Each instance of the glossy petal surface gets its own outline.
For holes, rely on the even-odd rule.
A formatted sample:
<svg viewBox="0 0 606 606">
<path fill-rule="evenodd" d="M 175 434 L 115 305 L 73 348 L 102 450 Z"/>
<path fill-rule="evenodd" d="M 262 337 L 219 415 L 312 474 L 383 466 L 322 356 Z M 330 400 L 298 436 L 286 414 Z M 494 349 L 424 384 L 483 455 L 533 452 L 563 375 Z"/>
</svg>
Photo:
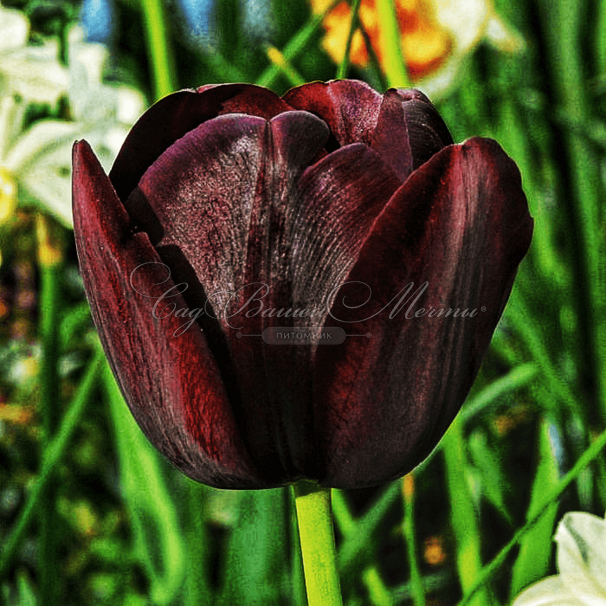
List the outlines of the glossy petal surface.
<svg viewBox="0 0 606 606">
<path fill-rule="evenodd" d="M 353 143 L 360 142 L 370 145 L 377 122 L 382 101 L 382 97 L 368 85 L 362 82 L 353 80 L 343 80 L 345 81 L 315 82 L 292 89 L 284 96 L 284 100 L 293 108 L 311 112 L 322 118 L 328 125 L 333 135 L 341 147 Z"/>
<path fill-rule="evenodd" d="M 171 145 L 194 128 L 208 120 L 227 113 L 247 113 L 260 116 L 268 119 L 290 108 L 274 93 L 264 88 L 246 84 L 230 84 L 201 88 L 200 92 L 187 90 L 176 92 L 160 100 L 149 109 L 133 127 L 112 167 L 110 178 L 121 200 L 125 200 L 149 166 Z"/>
<path fill-rule="evenodd" d="M 93 316 L 113 370 L 135 418 L 152 443 L 188 476 L 210 485 L 228 487 L 265 487 L 240 439 L 220 375 L 204 337 L 195 323 L 189 331 L 184 329 L 188 319 L 165 315 L 164 305 L 154 308 L 153 303 L 175 286 L 145 234 L 133 234 L 131 222 L 121 205 L 110 182 L 87 144 L 81 141 L 74 148 L 74 211 L 76 239 L 84 283 L 92 305 Z M 179 295 L 169 299 L 179 309 L 186 309 L 185 303 Z"/>
<path fill-rule="evenodd" d="M 494 140 L 476 139 L 454 146 L 447 128 L 427 98 L 418 91 L 391 90 L 382 96 L 361 81 L 304 84 L 279 98 L 272 91 L 245 84 L 211 85 L 170 95 L 153 106 L 134 127 L 107 178 L 85 142 L 74 146 L 74 208 L 76 241 L 86 289 L 103 344 L 133 414 L 152 442 L 185 473 L 204 483 L 223 488 L 265 488 L 309 478 L 328 486 L 356 488 L 375 485 L 406 474 L 434 448 L 466 398 L 508 297 L 517 267 L 530 243 L 532 225 L 516 167 Z M 338 331 L 346 340 L 332 345 L 308 336 L 321 331 Z M 280 343 L 266 339 L 272 330 L 282 334 Z M 292 334 L 303 335 L 303 341 L 288 340 Z"/>
<path fill-rule="evenodd" d="M 376 127 L 373 133 L 372 146 L 392 167 L 403 183 L 412 171 L 418 168 L 444 147 L 452 143 L 452 139 L 444 122 L 426 97 L 418 91 L 400 90 L 391 89 L 384 94 Z"/>
<path fill-rule="evenodd" d="M 274 482 L 304 475 L 318 478 L 323 464 L 317 456 L 310 381 L 313 347 L 265 344 L 260 335 L 270 326 L 292 327 L 321 325 L 322 319 L 296 318 L 283 313 L 288 310 L 326 306 L 326 295 L 337 287 L 356 258 L 371 224 L 400 183 L 374 152 L 360 144 L 344 147 L 306 170 L 326 141 L 329 131 L 323 122 L 307 112 L 287 112 L 269 121 L 249 116 L 223 116 L 202 124 L 164 153 L 147 173 L 126 206 L 148 206 L 162 232 L 155 245 L 163 259 L 190 288 L 189 306 L 199 307 L 207 299 L 213 312 L 201 322 L 214 337 L 210 344 L 217 359 L 243 436 L 259 468 Z M 152 223 L 143 227 L 150 232 L 158 231 Z"/>
<path fill-rule="evenodd" d="M 432 450 L 464 401 L 506 302 L 518 264 L 529 245 L 532 229 L 517 169 L 493 140 L 473 139 L 463 145 L 447 147 L 411 176 L 393 197 L 377 221 L 343 287 L 337 295 L 327 325 L 333 322 L 353 335 L 338 352 L 319 351 L 315 363 L 315 408 L 317 425 L 328 470 L 325 484 L 340 487 L 369 485 L 401 476 L 418 464 Z M 443 309 L 478 310 L 475 317 L 432 317 L 417 310 Z M 426 290 L 417 291 L 427 281 Z"/>
</svg>

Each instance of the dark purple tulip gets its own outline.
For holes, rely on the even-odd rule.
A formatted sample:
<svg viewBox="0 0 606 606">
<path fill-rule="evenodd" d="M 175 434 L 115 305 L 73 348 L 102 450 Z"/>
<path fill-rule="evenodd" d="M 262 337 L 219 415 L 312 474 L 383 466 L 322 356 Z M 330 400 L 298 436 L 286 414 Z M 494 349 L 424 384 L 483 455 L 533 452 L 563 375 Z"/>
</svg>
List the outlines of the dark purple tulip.
<svg viewBox="0 0 606 606">
<path fill-rule="evenodd" d="M 281 97 L 253 85 L 229 84 L 178 92 L 159 101 L 135 124 L 107 178 L 86 141 L 75 143 L 73 188 L 75 235 L 85 287 L 104 348 L 133 415 L 151 442 L 187 475 L 208 485 L 223 488 L 268 488 L 308 478 L 333 487 L 368 487 L 402 476 L 424 459 L 436 445 L 466 398 L 511 290 L 517 267 L 529 247 L 533 227 L 517 168 L 494 140 L 476 138 L 454 146 L 447 128 L 427 98 L 417 91 L 391 90 L 382 96 L 360 81 L 305 84 Z"/>
</svg>

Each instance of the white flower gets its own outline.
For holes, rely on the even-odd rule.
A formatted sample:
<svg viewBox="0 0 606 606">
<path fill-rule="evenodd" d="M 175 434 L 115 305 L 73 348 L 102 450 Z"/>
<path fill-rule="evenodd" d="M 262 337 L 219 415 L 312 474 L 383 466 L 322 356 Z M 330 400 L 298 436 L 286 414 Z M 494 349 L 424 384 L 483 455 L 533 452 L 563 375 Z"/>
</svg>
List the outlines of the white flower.
<svg viewBox="0 0 606 606">
<path fill-rule="evenodd" d="M 25 16 L 19 11 L 4 8 L 0 4 L 0 97 L 17 95 L 27 102 L 33 102 L 55 106 L 59 98 L 67 92 L 69 81 L 67 70 L 57 61 L 58 47 L 57 41 L 47 41 L 39 45 L 28 45 L 29 24 Z"/>
<path fill-rule="evenodd" d="M 565 515 L 558 527 L 555 537 L 557 544 L 557 564 L 559 575 L 549 577 L 526 589 L 514 601 L 513 606 L 606 606 L 606 520 L 588 513 L 574 512 Z"/>
<path fill-rule="evenodd" d="M 48 56 L 44 68 L 52 78 L 46 78 L 37 70 L 40 66 L 27 43 L 27 23 L 19 12 L 0 9 L 0 40 L 9 40 L 0 49 L 0 193 L 17 189 L 20 203 L 40 204 L 66 226 L 71 226 L 71 157 L 73 142 L 77 139 L 86 138 L 96 150 L 105 169 L 109 169 L 133 123 L 145 108 L 145 100 L 140 92 L 125 86 L 110 86 L 102 82 L 103 69 L 109 53 L 103 45 L 85 43 L 80 27 L 73 28 L 69 35 L 68 70 L 58 63 L 56 48 L 52 58 Z M 61 95 L 68 96 L 72 120 L 44 119 L 24 131 L 24 116 L 29 103 L 55 103 Z M 32 76 L 20 80 L 7 68 L 5 59 L 13 57 L 18 52 L 22 60 L 21 71 Z M 10 197 L 4 193 L 0 198 L 0 217 L 9 212 Z M 53 79 L 58 74 L 65 75 L 65 83 L 61 78 Z"/>
<path fill-rule="evenodd" d="M 481 40 L 485 40 L 499 51 L 512 53 L 521 51 L 525 45 L 523 38 L 497 14 L 493 0 L 432 0 L 434 17 L 439 25 L 450 33 L 453 44 L 450 55 L 440 69 L 426 78 L 419 84 L 421 89 L 434 98 L 442 94 L 451 87 L 458 75 L 464 62 L 469 58 L 473 49 Z"/>
</svg>

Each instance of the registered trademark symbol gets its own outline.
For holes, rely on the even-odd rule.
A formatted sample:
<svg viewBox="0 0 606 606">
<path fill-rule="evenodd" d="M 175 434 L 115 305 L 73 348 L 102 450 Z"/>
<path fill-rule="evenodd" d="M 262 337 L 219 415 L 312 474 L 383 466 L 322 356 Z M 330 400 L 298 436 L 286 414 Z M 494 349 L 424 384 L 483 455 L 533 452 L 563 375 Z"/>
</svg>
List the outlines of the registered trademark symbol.
<svg viewBox="0 0 606 606">
<path fill-rule="evenodd" d="M 485 306 L 481 306 L 481 311 L 484 312 L 486 311 L 486 307 Z"/>
</svg>

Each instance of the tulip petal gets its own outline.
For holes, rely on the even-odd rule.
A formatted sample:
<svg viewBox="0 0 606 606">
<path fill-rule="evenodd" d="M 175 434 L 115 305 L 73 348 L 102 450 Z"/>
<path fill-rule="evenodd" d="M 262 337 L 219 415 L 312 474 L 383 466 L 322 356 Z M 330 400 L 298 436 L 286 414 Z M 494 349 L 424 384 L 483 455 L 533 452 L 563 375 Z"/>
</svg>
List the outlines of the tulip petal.
<svg viewBox="0 0 606 606">
<path fill-rule="evenodd" d="M 375 223 L 357 261 L 337 295 L 326 325 L 341 326 L 349 336 L 338 351 L 318 348 L 315 360 L 314 398 L 317 429 L 328 472 L 322 483 L 340 488 L 370 486 L 402 476 L 420 462 L 433 449 L 460 408 L 477 373 L 512 286 L 516 270 L 529 245 L 533 228 L 516 166 L 493 140 L 473 139 L 462 145 L 447 147 L 411 175 L 404 185 L 398 190 Z M 478 310 L 470 317 L 429 315 L 430 310 Z"/>
<path fill-rule="evenodd" d="M 394 170 L 403 183 L 412 171 L 418 168 L 444 147 L 452 143 L 452 138 L 444 122 L 427 97 L 418 90 L 389 89 L 384 95 L 376 128 L 373 134 L 373 147 Z"/>
<path fill-rule="evenodd" d="M 375 220 L 400 184 L 397 177 L 374 151 L 361 143 L 356 143 L 344 147 L 331 154 L 306 171 L 299 183 L 299 192 L 302 202 L 292 208 L 292 216 L 288 221 L 290 228 L 289 238 L 293 245 L 292 261 L 293 267 L 293 303 L 296 308 L 312 305 L 325 307 L 325 313 L 312 321 L 305 321 L 308 326 L 323 326 L 332 302 L 332 298 L 354 264 Z"/>
<path fill-rule="evenodd" d="M 361 142 L 371 146 L 373 133 L 376 126 L 382 101 L 382 96 L 364 82 L 353 80 L 338 80 L 329 82 L 314 82 L 292 89 L 285 94 L 283 98 L 292 108 L 311 112 L 317 115 L 327 123 L 340 146 Z"/>
<path fill-rule="evenodd" d="M 269 122 L 246 115 L 222 116 L 198 126 L 165 152 L 146 173 L 126 206 L 136 215 L 148 215 L 148 224 L 142 227 L 153 232 L 161 225 L 156 249 L 178 278 L 189 283 L 198 300 L 184 297 L 197 308 L 207 299 L 222 333 L 209 343 L 222 372 L 241 432 L 258 467 L 270 482 L 290 481 L 302 476 L 319 478 L 320 470 L 315 441 L 310 381 L 313 346 L 269 345 L 260 338 L 267 327 L 315 326 L 315 320 L 282 312 L 296 308 L 314 308 L 326 303 L 326 292 L 335 288 L 354 262 L 374 219 L 401 183 L 375 152 L 360 143 L 342 148 L 308 168 L 322 150 L 329 132 L 324 122 L 307 112 L 285 112 Z M 137 211 L 136 206 L 147 208 L 152 212 Z"/>
<path fill-rule="evenodd" d="M 265 477 L 281 483 L 297 473 L 298 461 L 308 459 L 300 450 L 310 451 L 313 460 L 313 423 L 308 419 L 310 408 L 303 395 L 293 390 L 288 405 L 276 401 L 272 361 L 265 359 L 265 347 L 261 337 L 265 324 L 271 322 L 245 303 L 260 288 L 270 284 L 271 289 L 257 305 L 267 305 L 278 298 L 281 302 L 271 307 L 289 307 L 289 275 L 285 268 L 284 213 L 292 194 L 293 182 L 322 149 L 328 134 L 327 126 L 313 115 L 301 112 L 288 112 L 280 115 L 272 126 L 262 118 L 240 115 L 222 116 L 206 122 L 191 131 L 163 154 L 146 173 L 128 203 L 129 210 L 140 216 L 146 214 L 135 208 L 147 205 L 154 215 L 143 228 L 155 231 L 154 221 L 161 226 L 162 233 L 158 243 L 158 251 L 181 281 L 187 282 L 193 294 L 187 301 L 197 308 L 209 302 L 209 317 L 203 319 L 214 337 L 210 345 L 220 366 L 241 433 Z M 297 419 L 297 432 L 293 431 L 289 419 Z M 292 371 L 279 379 L 287 384 Z M 286 326 L 292 320 L 280 319 Z M 236 314 L 237 309 L 243 306 L 243 313 Z"/>
<path fill-rule="evenodd" d="M 270 90 L 250 84 L 226 84 L 209 87 L 202 87 L 199 91 L 185 90 L 168 95 L 153 105 L 138 121 L 131 130 L 116 159 L 110 173 L 110 178 L 120 199 L 124 201 L 135 188 L 146 170 L 157 158 L 177 140 L 202 123 L 223 114 L 234 113 L 244 113 L 269 119 L 282 112 L 289 110 L 289 106 Z"/>
<path fill-rule="evenodd" d="M 239 488 L 261 488 L 270 486 L 262 481 L 240 439 L 218 369 L 208 348 L 205 337 L 195 322 L 187 329 L 188 317 L 177 317 L 176 310 L 186 310 L 182 296 L 173 296 L 175 284 L 144 233 L 133 234 L 133 226 L 102 168 L 86 142 L 79 142 L 74 145 L 74 217 L 76 241 L 84 283 L 103 345 L 113 370 L 133 414 L 150 441 L 182 471 L 191 477 L 212 486 Z M 160 308 L 152 303 L 162 301 L 162 294 L 171 291 Z"/>
</svg>

